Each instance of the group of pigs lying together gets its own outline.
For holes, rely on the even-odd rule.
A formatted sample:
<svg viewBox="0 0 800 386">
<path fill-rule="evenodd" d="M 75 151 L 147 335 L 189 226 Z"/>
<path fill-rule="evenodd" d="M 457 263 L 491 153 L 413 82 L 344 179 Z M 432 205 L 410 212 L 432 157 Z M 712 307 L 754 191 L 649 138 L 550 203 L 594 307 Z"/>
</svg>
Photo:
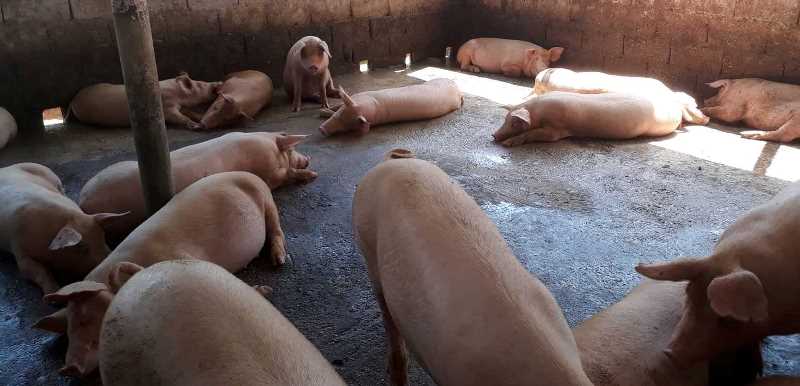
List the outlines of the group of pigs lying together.
<svg viewBox="0 0 800 386">
<path fill-rule="evenodd" d="M 623 300 L 571 330 L 550 291 L 520 264 L 491 220 L 464 190 L 435 165 L 418 159 L 409 150 L 395 149 L 360 181 L 353 202 L 353 228 L 381 309 L 389 345 L 388 366 L 392 385 L 406 385 L 409 350 L 440 385 L 620 385 L 636 386 L 747 385 L 761 371 L 760 340 L 769 335 L 800 333 L 800 242 L 794 235 L 800 224 L 800 182 L 738 219 L 722 236 L 711 256 L 638 266 L 637 271 L 648 277 Z M 332 385 L 345 383 L 315 347 L 265 299 L 272 288 L 247 285 L 233 275 L 265 250 L 275 265 L 283 265 L 286 256 L 284 236 L 271 191 L 286 184 L 311 182 L 317 175 L 308 168 L 308 158 L 293 149 L 304 137 L 272 133 L 233 133 L 172 152 L 177 195 L 149 219 L 145 215 L 136 163 L 121 162 L 102 171 L 84 186 L 77 205 L 64 195 L 59 177 L 42 165 L 26 163 L 0 169 L 0 240 L 0 247 L 15 254 L 21 273 L 44 289 L 45 301 L 65 307 L 41 319 L 34 327 L 68 335 L 69 345 L 62 374 L 82 377 L 98 368 L 106 385 Z M 764 378 L 757 385 L 800 385 L 798 378 Z M 86 278 L 59 288 L 55 273 Z M 112 252 L 107 246 L 106 237 L 124 239 Z"/>
</svg>

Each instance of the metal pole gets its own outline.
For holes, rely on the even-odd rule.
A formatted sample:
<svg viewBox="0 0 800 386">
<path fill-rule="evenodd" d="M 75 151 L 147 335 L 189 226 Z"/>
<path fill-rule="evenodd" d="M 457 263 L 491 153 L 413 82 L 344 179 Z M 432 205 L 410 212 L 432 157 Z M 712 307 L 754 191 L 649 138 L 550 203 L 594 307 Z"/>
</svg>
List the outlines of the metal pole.
<svg viewBox="0 0 800 386">
<path fill-rule="evenodd" d="M 151 216 L 170 200 L 173 194 L 173 185 L 167 138 L 152 37 L 147 0 L 111 0 L 112 11 L 121 65 L 127 94 L 131 123 L 134 134 L 142 188 L 146 207 Z"/>
</svg>

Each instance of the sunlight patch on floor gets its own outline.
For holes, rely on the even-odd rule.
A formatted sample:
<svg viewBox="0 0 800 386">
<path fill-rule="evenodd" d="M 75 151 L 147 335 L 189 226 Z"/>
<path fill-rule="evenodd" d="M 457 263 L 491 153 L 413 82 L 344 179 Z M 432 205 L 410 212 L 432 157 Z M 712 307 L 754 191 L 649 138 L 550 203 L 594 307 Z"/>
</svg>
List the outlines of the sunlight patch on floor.
<svg viewBox="0 0 800 386">
<path fill-rule="evenodd" d="M 686 126 L 686 132 L 678 132 L 675 136 L 650 142 L 652 145 L 689 155 L 716 163 L 750 171 L 757 175 L 764 175 L 787 181 L 795 181 L 800 179 L 800 170 L 797 166 L 800 162 L 800 149 L 773 143 L 744 139 L 738 135 L 703 126 Z"/>
<path fill-rule="evenodd" d="M 434 67 L 426 67 L 426 68 L 407 74 L 409 76 L 426 81 L 438 78 L 443 78 L 450 79 L 456 82 L 462 92 L 473 95 L 485 98 L 500 104 L 516 104 L 522 101 L 531 92 L 531 88 L 520 86 L 510 83 L 492 79 L 485 78 L 461 72 L 447 70 Z"/>
</svg>

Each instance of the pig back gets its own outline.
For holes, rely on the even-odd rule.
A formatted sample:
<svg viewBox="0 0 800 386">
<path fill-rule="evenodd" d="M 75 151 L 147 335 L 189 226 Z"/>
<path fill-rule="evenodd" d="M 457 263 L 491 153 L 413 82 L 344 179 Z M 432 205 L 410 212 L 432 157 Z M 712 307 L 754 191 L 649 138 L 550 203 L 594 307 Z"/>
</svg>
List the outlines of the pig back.
<svg viewBox="0 0 800 386">
<path fill-rule="evenodd" d="M 136 274 L 125 284 L 112 301 L 105 318 L 99 344 L 100 372 L 104 384 L 124 386 L 131 385 L 277 385 L 344 385 L 343 381 L 319 352 L 288 320 L 254 289 L 216 265 L 204 262 L 184 260 L 160 263 Z"/>
<path fill-rule="evenodd" d="M 4 108 L 0 107 L 0 149 L 2 149 L 16 136 L 17 132 L 17 126 L 16 122 L 11 114 Z"/>
<path fill-rule="evenodd" d="M 130 127 L 130 122 L 127 97 L 125 89 L 123 85 L 119 85 L 106 83 L 102 83 L 86 87 L 79 91 L 70 104 L 70 112 L 79 120 L 84 123 L 96 125 L 118 127 Z"/>
<path fill-rule="evenodd" d="M 435 79 L 421 84 L 397 88 L 374 91 L 359 94 L 374 98 L 378 105 L 374 124 L 409 121 L 435 118 L 447 114 L 460 108 L 462 104 L 462 94 L 454 81 L 447 79 Z"/>
</svg>

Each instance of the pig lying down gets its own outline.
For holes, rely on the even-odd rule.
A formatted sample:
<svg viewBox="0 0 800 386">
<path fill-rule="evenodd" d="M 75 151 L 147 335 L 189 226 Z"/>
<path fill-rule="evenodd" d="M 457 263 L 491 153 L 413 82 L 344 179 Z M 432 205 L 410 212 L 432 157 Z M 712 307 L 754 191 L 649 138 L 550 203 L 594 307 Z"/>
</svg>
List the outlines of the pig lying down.
<svg viewBox="0 0 800 386">
<path fill-rule="evenodd" d="M 54 277 L 53 270 L 76 278 L 83 276 L 97 266 L 110 252 L 105 240 L 104 228 L 122 214 L 99 213 L 92 215 L 85 214 L 73 201 L 66 197 L 60 180 L 48 167 L 31 163 L 23 163 L 0 169 L 0 223 L 0 250 L 14 254 L 21 275 L 39 286 L 46 295 L 59 289 L 59 285 Z"/>
<path fill-rule="evenodd" d="M 718 94 L 704 102 L 703 112 L 718 120 L 729 123 L 741 122 L 759 131 L 745 131 L 740 134 L 746 138 L 787 143 L 791 142 L 800 137 L 800 86 L 751 78 L 734 80 L 724 79 L 709 83 L 711 87 L 719 89 Z"/>
<path fill-rule="evenodd" d="M 667 262 L 638 266 L 637 271 L 646 276 L 657 280 L 688 281 L 686 308 L 667 349 L 667 353 L 679 364 L 687 366 L 712 357 L 724 350 L 756 342 L 769 335 L 793 334 L 800 332 L 800 248 L 797 231 L 800 227 L 800 183 L 794 183 L 770 201 L 752 210 L 741 217 L 723 233 L 711 256 L 703 258 L 688 258 Z"/>
<path fill-rule="evenodd" d="M 704 125 L 709 122 L 709 118 L 700 111 L 694 98 L 684 92 L 674 92 L 660 81 L 652 78 L 621 76 L 607 74 L 599 72 L 576 72 L 562 68 L 552 68 L 541 72 L 535 79 L 532 95 L 543 95 L 549 92 L 558 91 L 588 94 L 613 93 L 622 93 L 643 96 L 648 98 L 655 97 L 662 99 L 672 99 L 681 105 L 683 120 L 690 123 Z"/>
<path fill-rule="evenodd" d="M 79 91 L 72 101 L 69 108 L 69 114 L 74 116 L 83 123 L 95 125 L 115 127 L 130 127 L 130 120 L 126 90 L 124 85 L 102 83 L 87 87 Z M 221 82 L 208 82 L 192 80 L 187 73 L 183 73 L 176 78 L 160 81 L 160 88 L 162 96 L 162 104 L 166 123 L 195 130 L 201 128 L 200 124 L 183 113 L 188 110 L 212 102 L 216 96 L 216 89 L 220 86 Z"/>
<path fill-rule="evenodd" d="M 320 131 L 325 135 L 354 131 L 361 134 L 367 134 L 372 126 L 390 123 L 431 119 L 448 114 L 460 108 L 463 104 L 463 96 L 455 82 L 448 79 L 434 79 L 421 84 L 374 91 L 363 92 L 350 96 L 341 87 L 339 92 L 344 104 L 338 107 L 336 111 L 324 109 L 321 114 L 329 118 L 321 124 Z"/>
<path fill-rule="evenodd" d="M 381 308 L 390 345 L 389 372 L 393 385 L 407 385 L 407 344 L 438 385 L 486 385 L 488 379 L 492 385 L 591 385 L 581 367 L 575 342 L 559 306 L 544 285 L 521 266 L 492 222 L 475 202 L 439 168 L 425 161 L 410 159 L 409 151 L 395 151 L 362 179 L 356 191 L 353 206 L 354 232 L 365 260 L 378 302 Z"/>
<path fill-rule="evenodd" d="M 331 56 L 330 50 L 326 42 L 314 36 L 306 36 L 297 41 L 291 48 L 287 55 L 284 71 L 284 88 L 292 104 L 294 113 L 300 111 L 302 100 L 310 99 L 319 102 L 323 108 L 330 108 L 327 97 L 339 97 L 338 93 L 334 87 L 331 75 L 328 67 Z"/>
<path fill-rule="evenodd" d="M 199 385 L 276 386 L 295 385 L 344 386 L 344 382 L 324 357 L 286 318 L 256 291 L 234 276 L 215 265 L 200 261 L 183 260 L 159 263 L 136 274 L 122 286 L 108 309 L 99 343 L 100 371 L 103 384 L 116 386 L 149 385 L 194 386 Z"/>
<path fill-rule="evenodd" d="M 257 133 L 232 133 L 204 142 L 182 148 L 171 153 L 172 170 L 176 193 L 179 192 L 196 181 L 208 175 L 230 171 L 246 171 L 261 177 L 273 190 L 287 184 L 311 182 L 317 177 L 316 173 L 306 169 L 309 165 L 309 158 L 294 150 L 296 145 L 300 143 L 306 136 L 277 133 L 255 132 Z M 137 163 L 133 161 L 124 161 L 107 167 L 87 182 L 80 193 L 79 204 L 87 213 L 107 212 L 109 208 L 127 208 L 131 215 L 114 223 L 108 230 L 110 239 L 121 239 L 147 218 Z"/>
<path fill-rule="evenodd" d="M 282 265 L 286 258 L 284 233 L 281 228 L 277 209 L 268 185 L 257 176 L 244 172 L 227 172 L 203 178 L 175 196 L 170 202 L 138 228 L 128 237 L 82 281 L 71 284 L 44 298 L 47 302 L 67 304 L 66 313 L 62 310 L 39 321 L 35 327 L 59 333 L 67 333 L 70 341 L 65 365 L 60 372 L 65 375 L 82 376 L 92 372 L 97 366 L 97 341 L 103 316 L 112 296 L 109 289 L 129 275 L 131 264 L 146 267 L 162 261 L 181 259 L 194 259 L 212 262 L 232 272 L 236 272 L 247 266 L 260 252 L 265 245 L 269 246 L 273 265 Z"/>
<path fill-rule="evenodd" d="M 567 92 L 551 92 L 544 95 L 526 100 L 523 104 L 511 108 L 505 119 L 503 126 L 494 133 L 495 141 L 509 147 L 531 142 L 552 142 L 569 137 L 583 137 L 613 139 L 628 139 L 645 136 L 654 137 L 669 135 L 679 127 L 682 117 L 680 105 L 669 98 L 649 97 L 615 93 L 593 94 L 582 94 Z"/>
<path fill-rule="evenodd" d="M 759 346 L 755 346 L 755 361 L 748 349 L 728 354 L 735 361 L 724 369 L 727 380 L 720 380 L 717 374 L 710 374 L 710 364 L 707 360 L 687 368 L 676 366 L 664 352 L 674 329 L 680 320 L 684 305 L 686 285 L 682 283 L 660 282 L 645 280 L 618 303 L 599 313 L 575 329 L 574 334 L 580 352 L 583 368 L 595 386 L 705 386 L 722 382 L 727 386 L 745 385 L 752 381 L 761 370 Z"/>
<path fill-rule="evenodd" d="M 526 77 L 533 78 L 540 72 L 550 67 L 550 64 L 559 60 L 564 50 L 560 47 L 555 47 L 548 50 L 532 43 L 516 40 L 489 38 L 477 38 L 467 42 L 458 49 L 457 58 L 461 70 L 473 72 L 501 73 L 511 77 Z"/>
<path fill-rule="evenodd" d="M 199 118 L 200 124 L 203 129 L 214 129 L 220 126 L 229 125 L 244 119 L 252 120 L 263 108 L 271 103 L 273 91 L 273 83 L 267 75 L 258 71 L 249 70 L 234 73 L 227 76 L 223 83 L 217 90 L 217 98 L 203 116 Z"/>
<path fill-rule="evenodd" d="M 5 148 L 10 141 L 14 139 L 17 133 L 18 129 L 16 122 L 12 115 L 4 108 L 0 107 L 0 149 Z"/>
</svg>

